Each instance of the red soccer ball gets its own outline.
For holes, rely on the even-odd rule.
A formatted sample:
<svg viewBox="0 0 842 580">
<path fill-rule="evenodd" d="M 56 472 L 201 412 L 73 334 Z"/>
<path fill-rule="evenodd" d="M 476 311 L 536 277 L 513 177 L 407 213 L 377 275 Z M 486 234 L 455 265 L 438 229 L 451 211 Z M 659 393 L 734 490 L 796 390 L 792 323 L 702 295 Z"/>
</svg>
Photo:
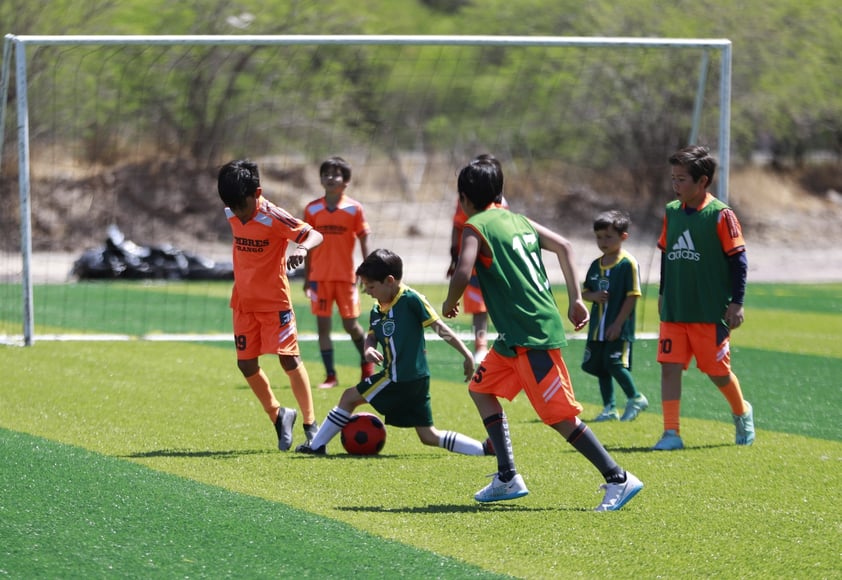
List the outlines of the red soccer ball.
<svg viewBox="0 0 842 580">
<path fill-rule="evenodd" d="M 359 413 L 352 416 L 341 432 L 341 441 L 343 446 L 348 453 L 354 455 L 376 455 L 383 449 L 386 438 L 386 428 L 380 418 L 370 413 Z"/>
</svg>

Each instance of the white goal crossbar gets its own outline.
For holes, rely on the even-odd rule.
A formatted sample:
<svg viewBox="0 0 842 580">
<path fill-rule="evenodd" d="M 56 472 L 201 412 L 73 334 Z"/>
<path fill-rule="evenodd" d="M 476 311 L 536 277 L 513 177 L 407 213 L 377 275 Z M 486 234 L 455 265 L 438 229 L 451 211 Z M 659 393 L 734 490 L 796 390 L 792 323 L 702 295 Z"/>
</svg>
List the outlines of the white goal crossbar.
<svg viewBox="0 0 842 580">
<path fill-rule="evenodd" d="M 726 39 L 692 39 L 670 38 L 506 36 L 360 35 L 286 35 L 280 36 L 258 35 L 215 36 L 207 35 L 180 35 L 158 36 L 134 35 L 77 35 L 59 36 L 17 35 L 7 34 L 4 43 L 0 97 L 0 127 L 5 131 L 6 106 L 12 70 L 11 59 L 15 54 L 14 68 L 16 88 L 18 163 L 22 268 L 23 314 L 23 343 L 30 346 L 33 342 L 34 326 L 32 296 L 31 258 L 32 252 L 31 227 L 29 116 L 27 96 L 27 47 L 53 45 L 238 45 L 347 45 L 485 46 L 508 47 L 581 47 L 695 48 L 704 50 L 689 143 L 695 140 L 701 108 L 701 98 L 709 63 L 708 53 L 712 51 L 720 53 L 719 121 L 718 148 L 720 178 L 717 184 L 717 196 L 727 202 L 730 162 L 731 42 Z M 2 163 L 4 139 L 0 138 L 0 163 Z"/>
</svg>

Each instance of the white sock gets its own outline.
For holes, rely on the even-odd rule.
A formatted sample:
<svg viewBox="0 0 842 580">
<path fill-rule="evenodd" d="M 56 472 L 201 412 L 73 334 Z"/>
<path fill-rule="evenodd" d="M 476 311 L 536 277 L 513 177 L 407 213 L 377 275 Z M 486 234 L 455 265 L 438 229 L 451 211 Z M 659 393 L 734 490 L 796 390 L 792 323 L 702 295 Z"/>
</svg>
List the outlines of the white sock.
<svg viewBox="0 0 842 580">
<path fill-rule="evenodd" d="M 316 435 L 310 444 L 312 449 L 317 449 L 327 444 L 333 437 L 337 435 L 348 422 L 351 416 L 348 412 L 338 407 L 334 407 L 329 413 L 321 425 Z"/>
<path fill-rule="evenodd" d="M 484 452 L 482 443 L 474 439 L 460 433 L 452 431 L 446 431 L 441 434 L 439 442 L 440 447 L 452 452 L 468 455 L 480 456 L 484 455 Z"/>
</svg>

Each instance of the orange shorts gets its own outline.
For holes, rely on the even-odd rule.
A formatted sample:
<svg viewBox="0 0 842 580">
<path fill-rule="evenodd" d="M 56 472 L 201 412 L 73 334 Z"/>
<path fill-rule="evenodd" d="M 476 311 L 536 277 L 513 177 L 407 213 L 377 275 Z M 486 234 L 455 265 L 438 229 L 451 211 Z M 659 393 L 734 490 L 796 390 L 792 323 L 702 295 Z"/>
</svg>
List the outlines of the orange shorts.
<svg viewBox="0 0 842 580">
<path fill-rule="evenodd" d="M 516 357 L 504 357 L 495 350 L 491 350 L 477 369 L 469 386 L 470 391 L 502 397 L 510 401 L 520 392 L 524 391 L 536 412 L 545 424 L 550 425 L 576 417 L 582 412 L 582 406 L 576 401 L 568 371 L 559 349 L 543 350 L 529 349 L 518 347 Z"/>
<path fill-rule="evenodd" d="M 256 358 L 264 354 L 273 354 L 295 356 L 300 354 L 297 339 L 295 316 L 292 310 L 277 312 L 245 312 L 233 310 L 233 322 L 234 336 L 238 360 L 247 360 Z"/>
<path fill-rule="evenodd" d="M 730 374 L 730 336 L 729 329 L 722 324 L 708 323 L 688 323 L 660 322 L 659 341 L 657 359 L 658 363 L 670 363 L 681 364 L 685 370 L 689 367 L 690 360 L 695 356 L 697 368 L 703 373 L 714 376 L 724 376 Z"/>
<path fill-rule="evenodd" d="M 358 318 L 360 314 L 360 302 L 358 289 L 355 283 L 345 282 L 317 282 L 311 281 L 308 294 L 311 301 L 311 313 L 318 317 L 331 317 L 333 312 L 333 304 L 336 303 L 341 319 L 347 319 Z"/>
<path fill-rule="evenodd" d="M 471 277 L 469 283 L 464 292 L 463 297 L 463 312 L 469 314 L 485 313 L 487 310 L 475 271 Z"/>
</svg>

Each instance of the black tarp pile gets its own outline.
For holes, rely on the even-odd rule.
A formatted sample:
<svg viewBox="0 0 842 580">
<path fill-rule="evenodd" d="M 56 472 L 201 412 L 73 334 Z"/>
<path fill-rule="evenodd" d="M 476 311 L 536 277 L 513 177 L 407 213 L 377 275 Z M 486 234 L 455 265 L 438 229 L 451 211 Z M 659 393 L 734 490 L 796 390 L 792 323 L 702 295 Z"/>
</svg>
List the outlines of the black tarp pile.
<svg viewBox="0 0 842 580">
<path fill-rule="evenodd" d="M 150 279 L 173 280 L 233 280 L 233 268 L 231 263 L 221 263 L 177 249 L 169 245 L 149 246 L 140 246 L 127 239 L 117 227 L 112 225 L 108 229 L 105 246 L 85 251 L 74 263 L 71 274 L 79 279 Z"/>
</svg>

